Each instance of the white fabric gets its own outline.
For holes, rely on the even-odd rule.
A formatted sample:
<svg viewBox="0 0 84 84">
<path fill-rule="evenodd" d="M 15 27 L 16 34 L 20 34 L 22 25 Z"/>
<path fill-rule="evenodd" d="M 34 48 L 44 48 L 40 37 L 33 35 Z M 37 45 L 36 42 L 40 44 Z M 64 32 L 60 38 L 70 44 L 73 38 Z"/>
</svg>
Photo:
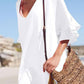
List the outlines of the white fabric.
<svg viewBox="0 0 84 84">
<path fill-rule="evenodd" d="M 76 21 L 71 15 L 68 10 L 64 2 L 64 0 L 58 0 L 57 5 L 57 11 L 56 9 L 57 13 L 56 12 L 57 16 L 56 14 L 57 18 L 56 20 L 57 28 L 57 34 L 59 37 L 59 41 L 66 39 L 66 40 L 69 39 L 69 44 L 71 44 L 77 40 L 77 38 L 79 35 L 77 31 L 79 30 L 80 26 Z"/>
<path fill-rule="evenodd" d="M 48 84 L 49 74 L 48 72 L 43 72 L 43 65 L 45 61 L 44 47 L 43 34 L 43 30 L 42 32 L 43 26 L 43 9 L 42 0 L 36 0 L 36 1 L 26 18 L 25 17 L 20 15 L 19 10 L 21 0 L 18 0 L 16 3 L 17 14 L 18 22 L 18 32 L 19 30 L 18 42 L 21 43 L 22 51 L 21 63 L 20 65 L 18 79 L 18 84 Z M 68 39 L 70 44 L 76 41 L 77 37 L 79 36 L 77 31 L 80 27 L 80 26 L 70 14 L 67 9 L 66 4 L 65 6 L 64 0 L 45 0 L 45 5 L 46 29 L 46 34 L 47 54 L 48 58 L 52 57 L 54 53 L 55 52 L 58 45 L 59 41 Z M 63 66 L 66 60 L 67 56 L 67 49 L 65 49 L 60 59 L 60 61 L 58 65 L 55 70 L 59 72 L 63 69 Z"/>
</svg>

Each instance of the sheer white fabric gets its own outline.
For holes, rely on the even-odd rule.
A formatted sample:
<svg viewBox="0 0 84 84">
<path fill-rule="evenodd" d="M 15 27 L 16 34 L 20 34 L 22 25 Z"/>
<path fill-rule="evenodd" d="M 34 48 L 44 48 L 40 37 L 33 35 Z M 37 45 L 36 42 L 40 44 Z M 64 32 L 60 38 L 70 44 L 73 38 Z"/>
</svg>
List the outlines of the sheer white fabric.
<svg viewBox="0 0 84 84">
<path fill-rule="evenodd" d="M 57 32 L 58 37 L 59 35 L 59 41 L 63 40 L 67 40 L 68 39 L 69 40 L 69 44 L 70 44 L 74 43 L 77 39 L 79 35 L 78 32 L 78 31 L 80 27 L 80 26 L 77 22 L 73 17 L 73 15 L 72 17 L 68 10 L 64 2 L 64 0 L 59 0 L 57 1 L 57 5 L 56 12 L 57 10 L 56 15 L 57 19 L 56 20 L 57 28 L 56 26 Z"/>
<path fill-rule="evenodd" d="M 17 42 L 21 43 L 22 51 L 21 62 L 19 70 L 18 79 L 18 84 L 48 84 L 49 74 L 48 72 L 43 72 L 43 65 L 45 61 L 44 48 L 43 33 L 42 28 L 43 30 L 43 7 L 42 0 L 36 0 L 36 1 L 30 11 L 27 17 L 20 15 L 19 10 L 21 0 L 18 0 L 16 3 L 17 16 L 18 20 L 18 30 L 19 34 Z M 47 54 L 48 58 L 52 57 L 54 53 L 55 52 L 58 45 L 59 41 L 68 39 L 70 44 L 76 41 L 77 37 L 79 36 L 77 31 L 80 27 L 80 26 L 76 21 L 70 14 L 67 9 L 66 4 L 65 6 L 64 0 L 45 0 L 45 5 L 46 29 L 46 38 L 47 50 Z M 63 66 L 66 60 L 67 56 L 67 49 L 65 49 L 60 59 L 60 61 L 58 65 L 55 70 L 59 72 L 63 69 Z"/>
</svg>

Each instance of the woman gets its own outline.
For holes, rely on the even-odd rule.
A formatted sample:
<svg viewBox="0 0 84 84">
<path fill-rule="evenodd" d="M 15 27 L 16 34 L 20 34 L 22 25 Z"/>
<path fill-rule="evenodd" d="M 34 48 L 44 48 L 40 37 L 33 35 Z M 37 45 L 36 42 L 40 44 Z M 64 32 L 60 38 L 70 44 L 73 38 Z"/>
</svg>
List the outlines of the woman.
<svg viewBox="0 0 84 84">
<path fill-rule="evenodd" d="M 80 27 L 80 26 L 70 14 L 67 9 L 66 4 L 65 6 L 64 0 L 45 0 L 45 8 L 46 32 L 46 37 L 47 53 L 48 59 L 47 61 L 45 60 L 44 51 L 43 30 L 42 32 L 43 26 L 43 5 L 42 1 L 44 0 L 18 0 L 16 4 L 18 20 L 18 24 L 19 32 L 18 42 L 21 43 L 22 51 L 21 63 L 20 65 L 18 81 L 19 84 L 48 84 L 49 77 L 49 73 L 51 73 L 54 69 L 58 71 L 59 72 L 62 70 L 67 57 L 67 50 L 66 48 L 68 44 L 71 44 L 76 41 L 76 40 L 79 35 L 77 31 Z"/>
</svg>

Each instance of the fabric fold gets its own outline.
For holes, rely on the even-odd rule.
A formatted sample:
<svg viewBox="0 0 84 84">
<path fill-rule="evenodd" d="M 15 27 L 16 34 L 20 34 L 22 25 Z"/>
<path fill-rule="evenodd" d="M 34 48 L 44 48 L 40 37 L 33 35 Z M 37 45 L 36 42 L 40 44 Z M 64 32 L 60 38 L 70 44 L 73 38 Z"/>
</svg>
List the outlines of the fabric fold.
<svg viewBox="0 0 84 84">
<path fill-rule="evenodd" d="M 57 2 L 56 15 L 56 19 L 57 17 L 56 22 L 56 28 L 57 32 L 56 30 L 58 37 L 59 41 L 65 40 L 69 40 L 69 44 L 71 44 L 75 42 L 79 36 L 78 31 L 80 29 L 80 25 L 73 17 L 73 15 L 72 17 L 66 6 L 64 0 L 58 0 Z"/>
</svg>

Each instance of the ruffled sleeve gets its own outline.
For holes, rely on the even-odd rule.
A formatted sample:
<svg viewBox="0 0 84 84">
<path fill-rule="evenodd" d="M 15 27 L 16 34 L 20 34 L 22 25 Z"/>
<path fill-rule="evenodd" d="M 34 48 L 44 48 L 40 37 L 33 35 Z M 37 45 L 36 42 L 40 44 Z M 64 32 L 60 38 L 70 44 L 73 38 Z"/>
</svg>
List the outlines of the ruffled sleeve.
<svg viewBox="0 0 84 84">
<path fill-rule="evenodd" d="M 69 44 L 71 44 L 76 41 L 79 36 L 78 31 L 80 28 L 80 24 L 78 24 L 76 20 L 72 17 L 67 8 L 65 4 L 64 0 L 57 0 L 56 14 L 56 30 L 58 38 L 59 41 L 64 40 L 69 40 Z"/>
</svg>

